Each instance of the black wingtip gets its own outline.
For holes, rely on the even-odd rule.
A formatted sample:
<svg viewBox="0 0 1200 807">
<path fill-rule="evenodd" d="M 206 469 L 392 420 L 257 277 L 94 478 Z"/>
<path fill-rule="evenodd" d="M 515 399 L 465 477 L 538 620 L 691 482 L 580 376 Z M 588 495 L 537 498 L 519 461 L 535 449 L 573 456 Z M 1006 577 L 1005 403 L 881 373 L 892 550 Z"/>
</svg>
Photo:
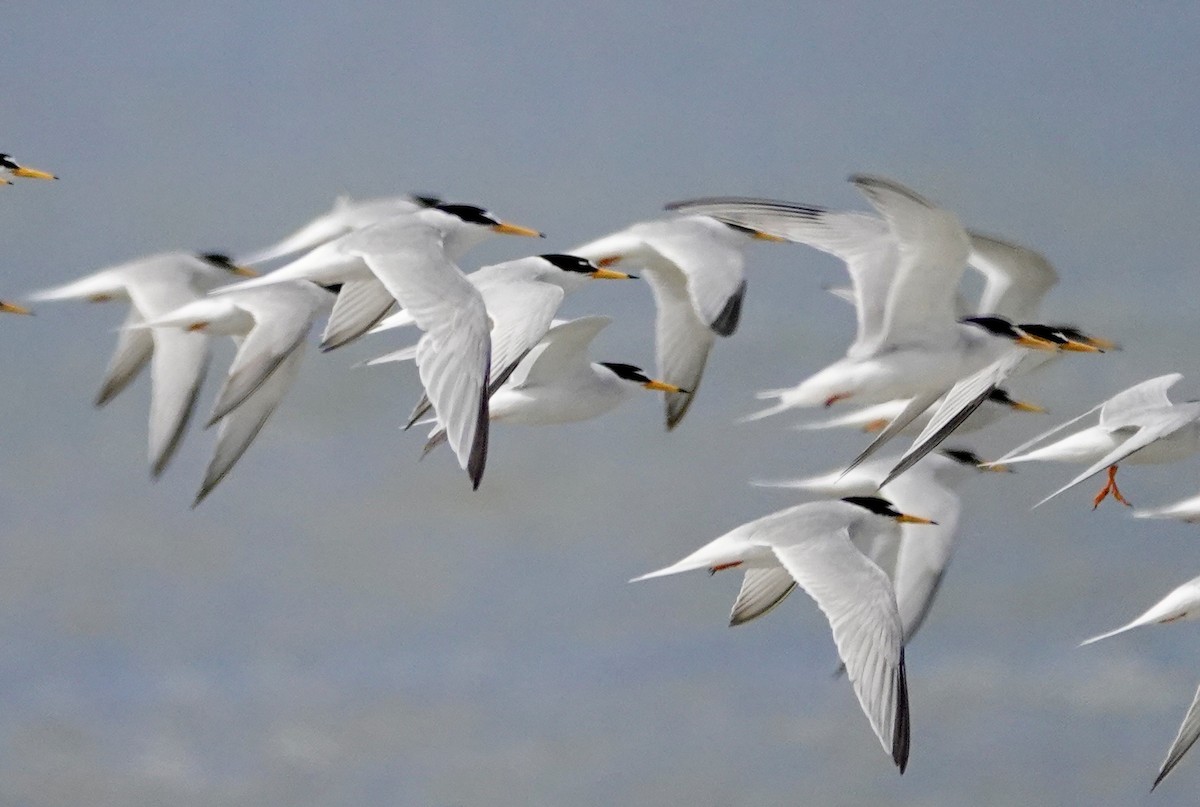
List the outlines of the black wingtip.
<svg viewBox="0 0 1200 807">
<path fill-rule="evenodd" d="M 900 651 L 896 685 L 897 711 L 892 742 L 892 757 L 901 774 L 905 773 L 910 751 L 910 716 L 905 664 L 905 655 L 903 646 Z"/>
<path fill-rule="evenodd" d="M 720 313 L 710 324 L 710 328 L 719 335 L 725 337 L 731 336 L 738 327 L 747 286 L 746 281 L 743 280 L 736 291 L 728 298 Z"/>
<path fill-rule="evenodd" d="M 481 393 L 476 425 L 475 434 L 468 461 L 468 473 L 472 482 L 472 489 L 477 490 L 481 482 L 486 463 L 489 434 L 489 401 L 487 392 L 488 386 L 486 378 Z"/>
</svg>

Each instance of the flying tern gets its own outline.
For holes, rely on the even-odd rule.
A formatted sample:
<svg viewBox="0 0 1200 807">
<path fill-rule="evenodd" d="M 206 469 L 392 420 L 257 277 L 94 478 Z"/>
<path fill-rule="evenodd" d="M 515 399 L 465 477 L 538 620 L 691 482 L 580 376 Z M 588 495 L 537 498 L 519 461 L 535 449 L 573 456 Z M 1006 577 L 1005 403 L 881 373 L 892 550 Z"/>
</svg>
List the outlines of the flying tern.
<svg viewBox="0 0 1200 807">
<path fill-rule="evenodd" d="M 828 619 L 839 654 L 861 706 L 884 749 L 903 773 L 909 754 L 909 710 L 904 660 L 903 629 L 893 588 L 886 574 L 855 546 L 890 531 L 894 536 L 902 523 L 931 523 L 929 519 L 899 512 L 887 500 L 876 497 L 848 497 L 842 500 L 813 502 L 786 509 L 735 528 L 675 564 L 633 580 L 643 580 L 702 568 L 714 572 L 740 566 L 746 573 L 730 619 L 733 624 L 751 619 L 775 606 L 797 584 L 811 596 Z"/>
<path fill-rule="evenodd" d="M 1147 380 L 1125 390 L 1081 415 L 1029 441 L 998 460 L 1007 465 L 1032 461 L 1088 462 L 1089 467 L 1069 483 L 1040 501 L 1035 508 L 1107 468 L 1108 475 L 1106 484 L 1093 499 L 1093 509 L 1111 493 L 1115 499 L 1129 506 L 1116 484 L 1118 463 L 1155 464 L 1176 462 L 1200 451 L 1200 402 L 1171 403 L 1166 391 L 1182 378 L 1181 374 L 1172 373 Z M 1040 448 L 1026 450 L 1065 428 L 1098 412 L 1097 423 Z"/>
<path fill-rule="evenodd" d="M 754 483 L 761 486 L 793 488 L 828 497 L 878 494 L 891 501 L 898 511 L 922 513 L 937 522 L 931 527 L 903 523 L 898 536 L 882 535 L 871 545 L 858 544 L 859 549 L 886 572 L 892 581 L 903 628 L 904 643 L 911 641 L 929 613 L 953 553 L 961 511 L 961 500 L 955 489 L 969 478 L 987 471 L 1008 471 L 1003 465 L 986 465 L 976 453 L 963 449 L 946 449 L 925 457 L 907 474 L 880 488 L 880 483 L 895 460 L 883 457 L 861 465 L 848 475 L 837 471 L 808 478 Z"/>
<path fill-rule="evenodd" d="M 677 386 L 649 377 L 638 367 L 624 363 L 590 362 L 588 352 L 592 341 L 612 320 L 605 316 L 588 316 L 555 324 L 536 347 L 517 366 L 506 382 L 491 397 L 489 406 L 491 421 L 532 425 L 548 425 L 582 421 L 602 415 L 619 405 L 637 388 L 672 393 L 681 391 Z M 426 453 L 444 440 L 444 431 L 437 427 L 430 436 L 425 448 Z"/>
<path fill-rule="evenodd" d="M 149 457 L 153 477 L 159 476 L 177 449 L 194 406 L 209 361 L 209 339 L 205 334 L 158 328 L 144 329 L 133 327 L 166 314 L 239 275 L 254 275 L 252 271 L 232 263 L 226 256 L 214 253 L 202 255 L 180 252 L 157 254 L 102 270 L 76 281 L 29 295 L 34 300 L 80 299 L 95 302 L 124 299 L 131 305 L 95 404 L 101 408 L 126 387 L 149 361 L 151 365 L 152 388 L 149 427 Z"/>
</svg>

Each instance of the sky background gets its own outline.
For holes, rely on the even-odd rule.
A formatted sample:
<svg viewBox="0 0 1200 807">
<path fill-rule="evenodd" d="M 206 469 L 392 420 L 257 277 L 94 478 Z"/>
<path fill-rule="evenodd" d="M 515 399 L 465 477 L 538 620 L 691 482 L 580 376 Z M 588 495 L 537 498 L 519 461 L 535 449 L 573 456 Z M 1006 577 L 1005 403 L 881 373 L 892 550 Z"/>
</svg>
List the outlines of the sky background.
<svg viewBox="0 0 1200 807">
<path fill-rule="evenodd" d="M 958 554 L 929 621 L 907 654 L 914 738 L 908 773 L 898 776 L 841 679 L 827 623 L 803 595 L 737 631 L 725 626 L 740 576 L 697 574 L 627 585 L 737 525 L 797 501 L 747 482 L 833 469 L 861 450 L 861 434 L 799 434 L 788 427 L 819 413 L 800 412 L 742 425 L 756 390 L 794 383 L 841 355 L 854 332 L 850 310 L 819 290 L 843 279 L 837 261 L 800 246 L 758 245 L 748 252 L 749 290 L 740 332 L 716 345 L 697 403 L 675 433 L 663 432 L 660 401 L 646 394 L 600 420 L 559 428 L 496 428 L 483 487 L 475 494 L 447 451 L 418 465 L 421 437 L 397 430 L 420 391 L 412 369 L 352 367 L 399 344 L 386 336 L 306 359 L 298 383 L 233 473 L 197 511 L 188 510 L 214 440 L 195 427 L 161 481 L 150 483 L 146 465 L 147 378 L 100 412 L 90 406 L 123 314 L 116 306 L 42 305 L 36 318 L 5 318 L 0 374 L 0 803 L 18 805 L 335 805 L 1194 804 L 1200 765 L 1195 751 L 1151 797 L 1147 790 L 1200 680 L 1200 636 L 1190 624 L 1144 630 L 1080 650 L 1078 640 L 1127 621 L 1200 570 L 1196 527 L 1134 520 L 1114 503 L 1090 512 L 1090 484 L 1030 514 L 1028 507 L 1079 469 L 1051 465 L 969 482 Z M 548 232 L 546 243 L 496 237 L 470 255 L 469 267 L 578 243 L 658 214 L 666 201 L 708 194 L 760 195 L 839 208 L 866 208 L 845 178 L 856 171 L 889 175 L 959 214 L 966 225 L 1038 248 L 1062 275 L 1042 311 L 1125 343 L 1121 354 L 1073 357 L 1015 390 L 1050 407 L 1053 418 L 1016 418 L 961 443 L 992 456 L 1136 381 L 1182 371 L 1181 398 L 1200 397 L 1196 302 L 1200 295 L 1200 158 L 1197 153 L 1200 10 L 1195 5 L 875 3 L 643 4 L 292 4 L 216 2 L 187 5 L 20 4 L 5 10 L 2 150 L 63 179 L 0 188 L 6 269 L 0 296 L 12 297 L 157 250 L 250 251 L 327 209 L 337 193 L 366 197 L 427 190 Z M 652 305 L 646 287 L 615 282 L 580 291 L 563 312 L 612 314 L 595 358 L 653 366 Z M 1136 504 L 1155 505 L 1196 493 L 1198 461 L 1122 471 L 1123 489 Z"/>
</svg>

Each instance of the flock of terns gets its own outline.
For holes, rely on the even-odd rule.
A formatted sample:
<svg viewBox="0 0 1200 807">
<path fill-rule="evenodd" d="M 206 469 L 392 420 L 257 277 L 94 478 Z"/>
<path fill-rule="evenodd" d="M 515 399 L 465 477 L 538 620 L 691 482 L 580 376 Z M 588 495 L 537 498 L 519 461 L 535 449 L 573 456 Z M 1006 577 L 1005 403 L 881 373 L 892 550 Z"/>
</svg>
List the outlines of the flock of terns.
<svg viewBox="0 0 1200 807">
<path fill-rule="evenodd" d="M 823 497 L 740 525 L 674 564 L 635 580 L 696 570 L 745 572 L 729 623 L 740 625 L 771 610 L 799 585 L 813 598 L 829 622 L 843 668 L 879 742 L 903 773 L 910 753 L 910 723 L 904 649 L 928 614 L 950 558 L 961 508 L 955 488 L 966 478 L 1026 461 L 1080 462 L 1088 467 L 1049 498 L 1107 471 L 1093 508 L 1109 495 L 1128 505 L 1115 482 L 1118 463 L 1170 463 L 1200 451 L 1200 402 L 1174 403 L 1166 395 L 1179 374 L 1149 378 L 989 463 L 967 450 L 938 448 L 950 434 L 982 428 L 1011 412 L 1037 412 L 1041 407 L 1014 399 L 1002 385 L 1051 365 L 1066 353 L 1104 353 L 1117 345 L 1072 326 L 1043 321 L 1039 304 L 1058 279 L 1053 267 L 1034 250 L 965 229 L 956 215 L 886 177 L 856 175 L 850 179 L 875 212 L 850 212 L 762 199 L 712 198 L 672 203 L 670 217 L 643 222 L 560 253 L 545 253 L 464 272 L 458 267 L 468 251 L 489 235 L 542 236 L 475 206 L 420 195 L 362 201 L 339 198 L 333 209 L 268 248 L 239 257 L 171 252 L 140 258 L 28 296 L 33 300 L 125 301 L 129 309 L 95 404 L 103 407 L 150 364 L 149 458 L 153 476 L 162 473 L 178 447 L 197 403 L 213 336 L 231 336 L 238 348 L 206 420 L 217 427 L 216 448 L 193 506 L 200 504 L 246 451 L 295 378 L 313 324 L 325 317 L 321 348 L 330 351 L 370 333 L 416 325 L 420 340 L 370 363 L 415 361 L 423 390 L 407 425 L 430 425 L 426 452 L 446 442 L 476 488 L 485 474 L 490 423 L 553 424 L 588 419 L 609 411 L 639 387 L 664 393 L 667 429 L 680 424 L 697 394 L 711 348 L 737 330 L 746 286 L 743 251 L 754 240 L 801 243 L 843 260 L 851 285 L 830 291 L 855 306 L 858 333 L 843 357 L 795 386 L 759 393 L 772 403 L 747 419 L 849 401 L 857 411 L 803 427 L 863 429 L 876 437 L 846 468 L 817 477 L 761 483 L 805 490 Z M 562 299 L 594 281 L 638 278 L 648 281 L 656 304 L 657 378 L 630 364 L 591 362 L 589 345 L 610 321 L 605 315 L 556 320 Z M 1089 643 L 1138 626 L 1200 617 L 1199 577 L 1181 586 L 1134 621 Z M 1156 787 L 1200 735 L 1200 691 L 1154 781 Z M 1137 516 L 1200 521 L 1200 496 Z M 0 167 L 9 177 L 54 178 L 0 154 Z M 983 274 L 984 288 L 977 301 L 965 297 L 960 283 L 968 267 Z M 901 433 L 916 435 L 901 456 L 877 456 L 879 449 Z M 0 310 L 29 314 L 25 306 L 2 301 Z M 282 262 L 265 275 L 248 267 Z"/>
</svg>

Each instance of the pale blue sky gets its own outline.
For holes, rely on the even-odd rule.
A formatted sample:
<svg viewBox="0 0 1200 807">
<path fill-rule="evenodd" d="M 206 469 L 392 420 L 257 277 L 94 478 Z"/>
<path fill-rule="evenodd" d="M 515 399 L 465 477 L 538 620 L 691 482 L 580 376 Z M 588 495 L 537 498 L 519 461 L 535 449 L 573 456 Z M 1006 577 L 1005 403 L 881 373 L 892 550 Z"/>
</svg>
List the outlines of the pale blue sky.
<svg viewBox="0 0 1200 807">
<path fill-rule="evenodd" d="M 299 383 L 233 474 L 198 511 L 188 509 L 213 440 L 196 429 L 159 483 L 146 478 L 144 379 L 102 412 L 90 407 L 121 314 L 113 306 L 44 306 L 36 319 L 3 321 L 0 585 L 0 802 L 33 805 L 338 805 L 1193 804 L 1200 759 L 1188 757 L 1151 798 L 1146 791 L 1200 679 L 1200 636 L 1188 625 L 1164 627 L 1078 650 L 1079 639 L 1127 620 L 1200 570 L 1195 528 L 1133 520 L 1116 505 L 1091 513 L 1083 490 L 1030 514 L 1027 507 L 1073 472 L 1063 465 L 970 484 L 960 549 L 938 605 L 908 658 L 914 734 L 909 772 L 897 777 L 841 680 L 824 618 L 801 596 L 747 628 L 725 628 L 737 579 L 699 575 L 626 585 L 732 527 L 793 502 L 747 481 L 830 469 L 859 451 L 860 437 L 790 432 L 808 413 L 738 426 L 758 389 L 795 382 L 842 353 L 853 328 L 848 309 L 819 292 L 840 277 L 836 263 L 809 250 L 764 245 L 753 249 L 743 329 L 717 346 L 695 407 L 675 434 L 662 433 L 660 404 L 649 395 L 595 422 L 557 429 L 496 429 L 487 476 L 476 494 L 446 454 L 416 465 L 421 439 L 396 429 L 419 392 L 414 374 L 350 366 L 394 346 L 388 339 L 306 359 Z M 420 189 L 483 205 L 551 236 L 536 248 L 561 249 L 657 213 L 665 201 L 705 194 L 755 194 L 838 207 L 864 207 L 844 177 L 859 170 L 890 175 L 959 213 L 969 225 L 1045 252 L 1063 277 L 1044 310 L 1126 343 L 1124 353 L 1066 362 L 1024 390 L 1064 418 L 1140 378 L 1180 370 L 1184 397 L 1197 397 L 1196 315 L 1200 164 L 1197 154 L 1200 13 L 1193 4 L 611 4 L 565 10 L 561 4 L 293 4 L 284 18 L 271 3 L 23 4 L 5 11 L 2 149 L 63 179 L 0 189 L 7 270 L 0 295 L 14 296 L 161 248 L 250 250 L 326 209 L 340 191 L 366 197 Z M 648 290 L 614 283 L 578 294 L 566 313 L 612 313 L 597 358 L 653 365 Z M 1124 489 L 1137 504 L 1159 504 L 1200 488 L 1196 463 L 1123 471 Z M 1049 421 L 1006 423 L 971 444 L 994 455 Z M 520 256 L 530 243 L 497 238 L 472 254 L 473 264 Z"/>
</svg>

